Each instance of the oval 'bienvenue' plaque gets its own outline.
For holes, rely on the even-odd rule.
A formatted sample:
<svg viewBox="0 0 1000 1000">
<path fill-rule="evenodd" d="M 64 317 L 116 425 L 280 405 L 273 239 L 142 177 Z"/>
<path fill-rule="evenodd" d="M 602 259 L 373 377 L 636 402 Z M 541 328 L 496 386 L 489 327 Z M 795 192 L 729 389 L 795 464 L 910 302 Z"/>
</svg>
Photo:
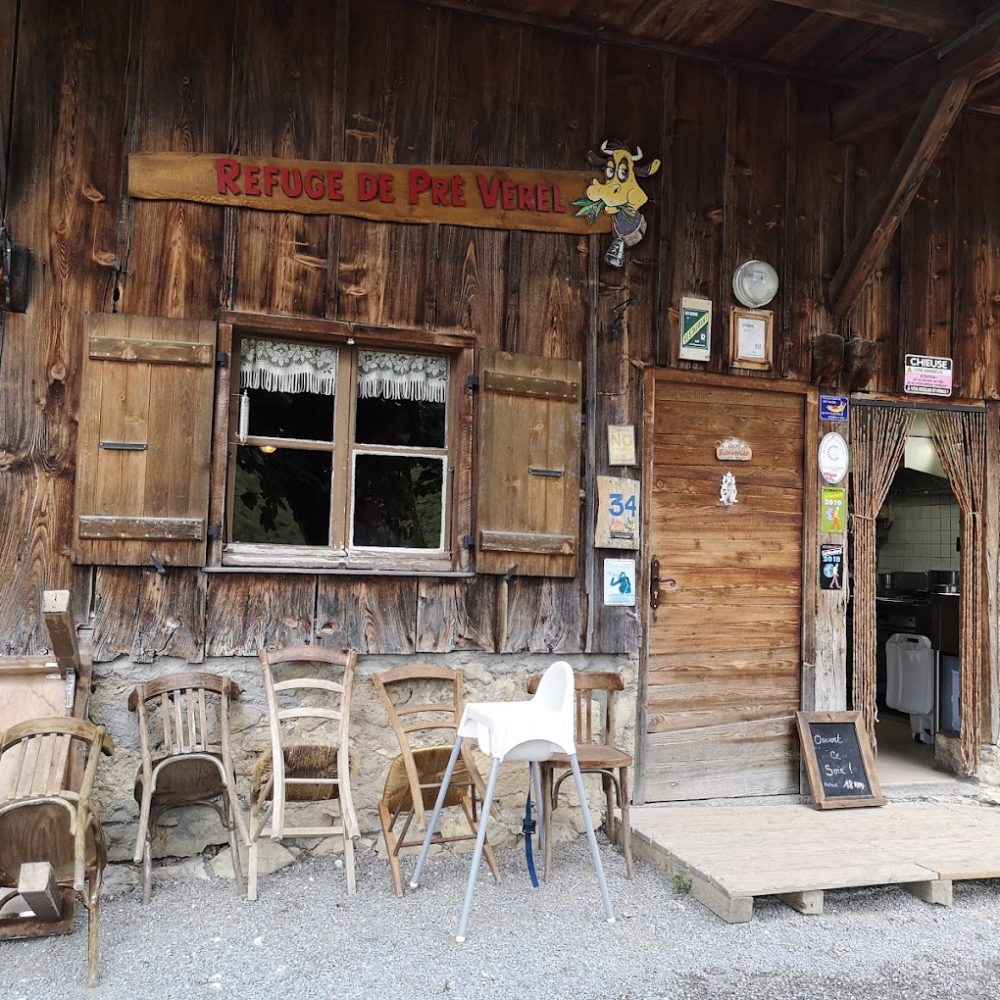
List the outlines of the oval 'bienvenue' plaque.
<svg viewBox="0 0 1000 1000">
<path fill-rule="evenodd" d="M 718 444 L 716 450 L 716 458 L 721 461 L 750 461 L 752 457 L 752 448 L 748 443 L 740 439 L 734 437 L 726 439 Z"/>
<path fill-rule="evenodd" d="M 819 467 L 822 477 L 827 483 L 836 484 L 843 480 L 849 470 L 849 452 L 847 443 L 841 435 L 835 432 L 829 432 L 821 439 L 819 447 Z"/>
</svg>

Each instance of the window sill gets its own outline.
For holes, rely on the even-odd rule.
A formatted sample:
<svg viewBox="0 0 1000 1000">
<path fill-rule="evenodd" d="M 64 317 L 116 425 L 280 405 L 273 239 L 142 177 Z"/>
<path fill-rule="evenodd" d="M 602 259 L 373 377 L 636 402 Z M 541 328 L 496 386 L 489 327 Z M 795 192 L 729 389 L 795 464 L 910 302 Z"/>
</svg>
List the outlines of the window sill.
<svg viewBox="0 0 1000 1000">
<path fill-rule="evenodd" d="M 413 552 L 397 553 L 350 554 L 332 550 L 312 550 L 295 547 L 269 546 L 240 544 L 224 547 L 222 554 L 222 564 L 205 567 L 206 572 L 225 573 L 316 574 L 354 576 L 379 576 L 461 578 L 471 578 L 477 575 L 466 568 L 457 568 L 450 555 L 438 553 L 421 556 Z"/>
<path fill-rule="evenodd" d="M 318 566 L 308 567 L 300 566 L 222 565 L 202 567 L 202 572 L 210 574 L 257 574 L 280 575 L 319 575 L 365 577 L 427 577 L 443 579 L 473 579 L 478 575 L 470 571 L 423 569 L 404 570 L 395 569 L 391 570 L 372 567 L 330 567 Z"/>
</svg>

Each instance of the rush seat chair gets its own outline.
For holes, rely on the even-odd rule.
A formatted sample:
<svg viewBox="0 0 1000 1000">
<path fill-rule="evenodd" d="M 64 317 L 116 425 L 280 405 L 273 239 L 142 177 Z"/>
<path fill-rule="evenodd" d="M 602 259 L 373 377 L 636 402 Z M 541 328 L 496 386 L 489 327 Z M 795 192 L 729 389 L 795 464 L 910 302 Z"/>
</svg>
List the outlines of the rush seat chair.
<svg viewBox="0 0 1000 1000">
<path fill-rule="evenodd" d="M 400 753 L 391 763 L 378 808 L 395 894 L 403 896 L 403 884 L 399 856 L 402 849 L 421 845 L 427 812 L 433 807 L 448 762 L 464 703 L 464 676 L 462 671 L 425 664 L 409 664 L 375 675 L 373 680 L 398 742 Z M 480 821 L 478 806 L 486 787 L 468 748 L 463 745 L 461 759 L 456 765 L 442 809 L 460 805 L 469 828 L 469 833 L 446 836 L 435 830 L 432 843 L 448 843 L 476 839 Z M 482 847 L 487 864 L 498 884 L 500 877 L 491 846 L 487 839 Z M 422 835 L 407 840 L 407 835 L 414 820 Z"/>
<path fill-rule="evenodd" d="M 175 673 L 138 685 L 129 696 L 127 707 L 137 715 L 142 760 L 135 782 L 135 796 L 141 808 L 134 857 L 135 864 L 143 863 L 143 901 L 148 904 L 151 894 L 151 866 L 152 844 L 160 817 L 170 810 L 200 804 L 216 810 L 228 835 L 237 887 L 241 896 L 245 890 L 236 835 L 249 847 L 249 837 L 237 793 L 230 738 L 229 703 L 239 696 L 239 687 L 233 680 L 209 673 Z"/>
<path fill-rule="evenodd" d="M 270 837 L 279 841 L 286 837 L 319 837 L 342 836 L 348 895 L 355 894 L 354 842 L 360 835 L 351 793 L 348 733 L 356 662 L 355 651 L 343 653 L 317 646 L 299 645 L 271 652 L 261 648 L 259 657 L 268 713 L 271 746 L 261 754 L 253 771 L 251 789 L 248 899 L 257 899 L 258 840 L 270 820 Z M 325 825 L 291 825 L 289 806 L 335 800 L 339 803 L 338 815 Z"/>
<path fill-rule="evenodd" d="M 559 752 L 566 755 L 575 780 L 593 864 L 607 921 L 613 923 L 615 918 L 583 785 L 574 738 L 574 714 L 575 686 L 573 669 L 566 661 L 557 661 L 546 670 L 532 699 L 525 701 L 466 704 L 461 718 L 452 752 L 424 839 L 410 887 L 417 888 L 440 812 L 446 798 L 464 738 L 475 738 L 481 751 L 492 760 L 483 806 L 484 821 L 480 824 L 456 939 L 460 943 L 465 940 L 476 881 L 500 767 L 506 761 L 528 761 L 532 766 L 533 783 L 537 786 L 538 765 Z"/>
<path fill-rule="evenodd" d="M 40 890 L 37 901 L 29 907 L 35 919 L 0 919 L 0 938 L 24 936 L 37 921 L 68 924 L 58 930 L 71 931 L 74 893 L 78 893 L 88 912 L 88 983 L 97 984 L 97 955 L 101 881 L 107 861 L 107 846 L 101 823 L 90 799 L 101 754 L 110 755 L 114 747 L 104 728 L 78 719 L 51 717 L 16 724 L 0 736 L 0 769 L 10 779 L 6 796 L 0 799 L 0 886 L 19 886 L 22 866 L 49 864 L 48 878 L 56 891 Z M 20 889 L 0 893 L 0 908 L 22 893 Z"/>
<path fill-rule="evenodd" d="M 606 801 L 606 830 L 611 844 L 621 844 L 629 879 L 633 877 L 629 807 L 630 796 L 628 774 L 632 761 L 631 755 L 614 744 L 614 702 L 616 693 L 624 689 L 624 681 L 618 672 L 575 672 L 575 736 L 581 774 L 600 774 Z M 549 879 L 551 862 L 551 816 L 557 807 L 560 786 L 572 774 L 568 756 L 558 753 L 540 764 L 542 788 L 545 803 L 543 845 L 545 881 Z M 541 680 L 536 675 L 528 680 L 528 692 L 534 694 Z M 600 715 L 599 726 L 594 726 L 595 707 Z M 616 821 L 615 804 L 621 811 L 621 821 Z"/>
</svg>

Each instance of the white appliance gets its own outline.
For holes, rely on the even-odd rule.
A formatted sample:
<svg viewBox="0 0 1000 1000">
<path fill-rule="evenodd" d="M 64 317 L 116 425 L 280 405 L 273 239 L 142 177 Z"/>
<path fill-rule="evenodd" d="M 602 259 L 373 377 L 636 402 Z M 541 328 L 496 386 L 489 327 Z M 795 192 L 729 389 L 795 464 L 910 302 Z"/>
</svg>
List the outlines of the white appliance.
<svg viewBox="0 0 1000 1000">
<path fill-rule="evenodd" d="M 886 644 L 886 705 L 890 708 L 909 714 L 914 737 L 925 743 L 934 743 L 934 713 L 936 658 L 929 637 L 921 635 L 899 633 L 891 635 Z"/>
</svg>

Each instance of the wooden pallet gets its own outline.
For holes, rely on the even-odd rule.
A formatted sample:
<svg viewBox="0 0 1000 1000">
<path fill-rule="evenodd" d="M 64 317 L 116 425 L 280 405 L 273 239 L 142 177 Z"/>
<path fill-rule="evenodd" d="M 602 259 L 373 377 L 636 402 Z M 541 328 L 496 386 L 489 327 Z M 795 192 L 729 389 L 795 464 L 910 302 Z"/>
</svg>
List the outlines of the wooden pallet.
<svg viewBox="0 0 1000 1000">
<path fill-rule="evenodd" d="M 667 873 L 690 885 L 690 894 L 727 922 L 747 922 L 752 916 L 755 897 L 773 895 L 801 913 L 822 913 L 825 890 L 896 883 L 924 901 L 950 906 L 954 880 L 1000 878 L 1000 808 L 960 803 L 897 803 L 880 808 L 822 812 L 805 805 L 645 807 L 632 810 L 633 851 Z"/>
</svg>

